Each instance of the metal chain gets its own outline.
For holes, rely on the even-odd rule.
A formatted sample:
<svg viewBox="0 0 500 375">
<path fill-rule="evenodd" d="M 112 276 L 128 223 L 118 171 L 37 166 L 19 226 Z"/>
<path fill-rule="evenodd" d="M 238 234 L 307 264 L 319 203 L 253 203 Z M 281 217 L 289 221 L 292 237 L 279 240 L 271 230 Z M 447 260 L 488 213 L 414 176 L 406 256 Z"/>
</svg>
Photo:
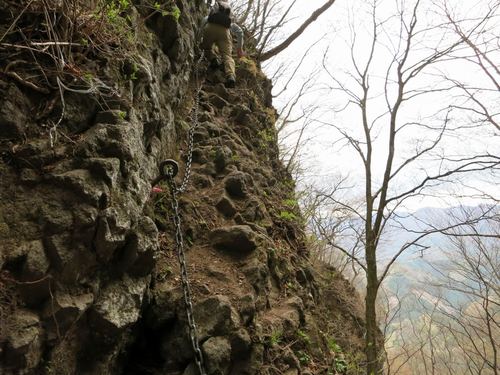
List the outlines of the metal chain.
<svg viewBox="0 0 500 375">
<path fill-rule="evenodd" d="M 179 212 L 179 207 L 177 195 L 179 190 L 176 186 L 173 173 L 171 171 L 167 176 L 167 181 L 171 194 L 171 206 L 173 213 L 173 220 L 175 227 L 175 235 L 177 255 L 181 271 L 181 279 L 185 305 L 189 328 L 189 335 L 195 357 L 195 361 L 201 375 L 206 375 L 202 351 L 200 349 L 196 323 L 194 319 L 193 310 L 192 295 L 188 277 L 181 224 L 181 218 Z"/>
<path fill-rule="evenodd" d="M 194 318 L 192 296 L 188 275 L 181 224 L 181 220 L 177 195 L 183 193 L 186 189 L 190 179 L 194 144 L 194 131 L 199 125 L 200 95 L 203 83 L 199 78 L 199 68 L 204 56 L 202 52 L 196 65 L 195 76 L 197 87 L 192 118 L 192 125 L 188 132 L 188 152 L 185 169 L 185 173 L 182 180 L 181 185 L 177 188 L 174 178 L 178 170 L 177 163 L 171 161 L 163 162 L 160 171 L 164 173 L 163 165 L 170 166 L 167 172 L 161 176 L 159 178 L 166 178 L 171 194 L 171 206 L 173 213 L 173 220 L 175 228 L 175 238 L 177 254 L 181 272 L 181 280 L 187 319 L 188 321 L 190 341 L 194 352 L 195 361 L 201 375 L 206 375 L 202 351 L 200 348 L 196 324 Z"/>
<path fill-rule="evenodd" d="M 177 191 L 177 192 L 181 193 L 185 191 L 189 182 L 190 177 L 191 173 L 192 162 L 194 143 L 194 133 L 195 129 L 199 126 L 199 117 L 200 99 L 200 95 L 202 87 L 202 83 L 199 78 L 199 68 L 204 57 L 203 51 L 196 64 L 195 74 L 195 78 L 198 87 L 196 91 L 195 100 L 193 111 L 192 120 L 192 125 L 188 132 L 188 152 L 185 169 L 185 173 L 182 181 L 180 186 Z"/>
</svg>

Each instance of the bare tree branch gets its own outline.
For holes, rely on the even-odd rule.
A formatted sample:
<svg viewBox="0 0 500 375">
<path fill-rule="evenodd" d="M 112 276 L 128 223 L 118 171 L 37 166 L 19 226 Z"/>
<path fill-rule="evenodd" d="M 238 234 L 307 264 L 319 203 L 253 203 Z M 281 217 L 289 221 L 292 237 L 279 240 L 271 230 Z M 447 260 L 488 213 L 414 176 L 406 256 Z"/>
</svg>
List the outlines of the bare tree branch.
<svg viewBox="0 0 500 375">
<path fill-rule="evenodd" d="M 335 0 L 328 0 L 325 4 L 313 12 L 311 15 L 301 26 L 279 45 L 269 50 L 262 53 L 259 57 L 260 62 L 265 61 L 275 56 L 284 50 L 304 32 L 310 24 L 317 20 L 318 17 L 327 10 L 334 4 Z"/>
</svg>

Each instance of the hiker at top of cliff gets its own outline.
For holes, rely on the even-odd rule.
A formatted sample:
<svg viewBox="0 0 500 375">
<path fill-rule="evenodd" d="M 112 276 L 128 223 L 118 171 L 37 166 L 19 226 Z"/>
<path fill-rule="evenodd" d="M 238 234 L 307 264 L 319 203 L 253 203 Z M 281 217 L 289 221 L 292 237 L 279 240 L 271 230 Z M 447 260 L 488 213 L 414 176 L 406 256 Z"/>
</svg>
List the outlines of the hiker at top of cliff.
<svg viewBox="0 0 500 375">
<path fill-rule="evenodd" d="M 203 48 L 212 68 L 217 68 L 220 64 L 217 56 L 214 51 L 214 45 L 217 47 L 219 55 L 221 55 L 226 75 L 226 87 L 234 87 L 236 78 L 235 69 L 235 63 L 232 54 L 232 33 L 236 36 L 237 42 L 237 54 L 240 59 L 244 55 L 243 48 L 243 30 L 236 24 L 232 20 L 231 8 L 228 2 L 220 1 L 216 1 L 215 5 L 211 7 L 209 15 L 204 20 L 204 29 L 202 45 Z"/>
</svg>

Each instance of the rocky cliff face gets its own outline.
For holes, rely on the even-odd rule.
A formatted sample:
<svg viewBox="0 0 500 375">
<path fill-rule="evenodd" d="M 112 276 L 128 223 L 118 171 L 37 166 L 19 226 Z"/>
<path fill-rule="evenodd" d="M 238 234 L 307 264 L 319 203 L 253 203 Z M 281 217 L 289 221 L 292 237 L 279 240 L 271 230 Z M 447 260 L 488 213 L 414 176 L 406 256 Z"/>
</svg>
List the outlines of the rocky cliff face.
<svg viewBox="0 0 500 375">
<path fill-rule="evenodd" d="M 194 131 L 193 166 L 189 185 L 179 199 L 187 261 L 200 344 L 208 374 L 318 374 L 357 373 L 363 322 L 354 290 L 331 269 L 312 267 L 293 191 L 293 182 L 278 160 L 270 83 L 253 60 L 245 58 L 237 63 L 238 87 L 228 90 L 220 82 L 220 75 L 200 66 L 200 79 L 195 79 L 198 25 L 207 8 L 200 2 L 179 0 L 158 12 L 139 0 L 119 13 L 134 31 L 127 47 L 99 53 L 96 45 L 81 45 L 70 51 L 71 62 L 59 76 L 66 79 L 63 89 L 55 76 L 43 76 L 52 62 L 38 57 L 39 45 L 31 44 L 8 26 L 42 25 L 46 12 L 63 22 L 64 3 L 46 9 L 36 1 L 26 9 L 1 1 L 0 21 L 6 36 L 2 50 L 0 85 L 0 288 L 0 367 L 3 374 L 196 374 L 193 351 L 189 340 L 168 188 L 152 194 L 152 184 L 162 160 L 169 157 L 181 162 L 180 183 L 188 150 L 188 130 L 192 123 L 197 85 L 202 84 L 199 96 L 199 124 Z M 31 41 L 50 34 L 32 29 Z M 75 90 L 77 80 L 84 88 Z"/>
</svg>

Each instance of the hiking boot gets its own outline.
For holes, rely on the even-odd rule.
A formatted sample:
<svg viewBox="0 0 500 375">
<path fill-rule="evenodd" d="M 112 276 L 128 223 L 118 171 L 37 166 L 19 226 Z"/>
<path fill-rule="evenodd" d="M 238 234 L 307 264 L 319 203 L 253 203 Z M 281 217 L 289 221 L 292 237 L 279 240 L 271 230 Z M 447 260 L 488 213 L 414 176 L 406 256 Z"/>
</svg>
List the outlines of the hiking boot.
<svg viewBox="0 0 500 375">
<path fill-rule="evenodd" d="M 235 78 L 231 77 L 229 77 L 225 83 L 225 87 L 228 88 L 234 88 L 236 83 L 235 82 Z"/>
<path fill-rule="evenodd" d="M 221 66 L 221 62 L 216 58 L 214 58 L 210 61 L 209 67 L 213 70 L 217 70 Z"/>
</svg>

